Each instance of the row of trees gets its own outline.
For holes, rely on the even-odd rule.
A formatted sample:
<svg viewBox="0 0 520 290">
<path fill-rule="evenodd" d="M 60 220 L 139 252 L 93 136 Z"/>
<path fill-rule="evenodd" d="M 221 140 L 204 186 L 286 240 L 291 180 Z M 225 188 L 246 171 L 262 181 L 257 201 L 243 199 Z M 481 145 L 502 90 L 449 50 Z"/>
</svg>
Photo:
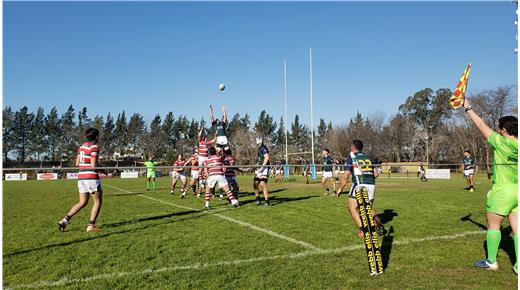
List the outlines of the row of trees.
<svg viewBox="0 0 520 290">
<path fill-rule="evenodd" d="M 115 115 L 89 117 L 85 107 L 77 110 L 71 105 L 61 115 L 55 107 L 46 113 L 42 107 L 31 113 L 26 106 L 15 111 L 10 107 L 3 108 L 3 160 L 23 162 L 33 160 L 68 161 L 74 160 L 77 148 L 83 140 L 83 131 L 90 126 L 100 129 L 101 156 L 104 160 L 141 159 L 151 154 L 171 161 L 179 151 L 187 155 L 196 144 L 196 133 L 204 126 L 210 136 L 215 132 L 204 120 L 188 119 L 185 115 L 176 116 L 170 111 L 163 117 L 156 115 L 148 124 L 138 112 L 127 117 L 125 111 Z M 490 162 L 490 148 L 461 110 L 453 111 L 448 102 L 451 92 L 448 88 L 435 90 L 426 88 L 407 98 L 395 115 L 388 116 L 382 113 L 375 113 L 365 116 L 358 112 L 356 116 L 344 124 L 335 125 L 321 118 L 315 132 L 315 148 L 317 155 L 321 148 L 328 147 L 338 159 L 348 154 L 352 139 L 362 139 L 366 145 L 366 151 L 380 161 L 394 162 L 413 161 L 426 161 L 428 147 L 428 159 L 435 163 L 451 163 L 460 161 L 462 151 L 467 148 L 475 152 L 479 162 Z M 239 163 L 248 164 L 254 161 L 256 152 L 255 137 L 259 135 L 266 137 L 274 160 L 283 162 L 285 151 L 285 125 L 282 117 L 277 123 L 272 115 L 263 110 L 253 124 L 249 115 L 237 113 L 230 118 L 228 126 L 228 137 Z M 495 89 L 476 92 L 471 96 L 475 108 L 483 117 L 487 123 L 495 127 L 500 117 L 509 114 L 516 115 L 517 107 L 516 89 L 511 86 L 500 86 Z M 309 161 L 311 145 L 310 128 L 300 122 L 297 114 L 288 127 L 288 150 L 290 154 L 290 163 Z"/>
</svg>

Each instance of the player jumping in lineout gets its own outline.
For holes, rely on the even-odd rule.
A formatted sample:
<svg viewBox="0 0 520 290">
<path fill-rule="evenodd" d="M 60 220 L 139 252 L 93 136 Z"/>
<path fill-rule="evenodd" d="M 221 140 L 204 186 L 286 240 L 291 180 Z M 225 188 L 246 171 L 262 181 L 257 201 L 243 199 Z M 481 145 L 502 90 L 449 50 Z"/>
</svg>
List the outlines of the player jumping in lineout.
<svg viewBox="0 0 520 290">
<path fill-rule="evenodd" d="M 473 193 L 474 189 L 474 172 L 476 163 L 475 159 L 471 154 L 469 150 L 465 150 L 463 154 L 464 154 L 464 157 L 461 163 L 461 171 L 462 171 L 467 182 L 468 186 L 466 189 Z"/>
<path fill-rule="evenodd" d="M 155 161 L 155 157 L 154 155 L 150 155 L 148 161 L 144 162 L 141 162 L 135 161 L 135 164 L 143 164 L 147 169 L 147 191 L 151 190 L 150 189 L 150 185 L 152 182 L 153 190 L 156 190 L 156 166 L 165 162 L 161 162 Z"/>
<path fill-rule="evenodd" d="M 212 105 L 210 105 L 210 121 L 212 126 L 215 127 L 216 133 L 216 144 L 219 149 L 219 150 L 228 148 L 228 139 L 226 134 L 227 120 L 227 114 L 224 106 L 222 106 L 222 112 L 223 116 L 221 120 L 217 118 L 216 119 L 214 118 L 213 109 Z"/>
<path fill-rule="evenodd" d="M 463 105 L 471 120 L 493 148 L 493 183 L 491 189 L 487 194 L 486 207 L 487 233 L 486 237 L 487 251 L 487 259 L 477 261 L 474 265 L 479 268 L 498 270 L 498 264 L 496 259 L 501 239 L 501 225 L 505 217 L 508 217 L 512 229 L 514 234 L 514 245 L 517 260 L 512 268 L 516 274 L 518 270 L 518 222 L 517 218 L 518 204 L 518 121 L 516 117 L 510 116 L 503 117 L 499 119 L 499 133 L 492 130 L 476 113 L 471 106 L 469 101 L 466 99 Z"/>
<path fill-rule="evenodd" d="M 262 137 L 257 137 L 256 142 L 258 146 L 257 163 L 260 167 L 255 170 L 255 176 L 253 182 L 253 186 L 255 193 L 257 206 L 261 205 L 261 201 L 259 191 L 262 190 L 264 197 L 264 206 L 270 206 L 269 197 L 268 186 L 267 186 L 269 175 L 270 169 L 269 165 L 270 165 L 269 151 L 267 147 L 264 143 Z"/>
<path fill-rule="evenodd" d="M 210 205 L 211 191 L 214 190 L 217 185 L 226 192 L 227 198 L 231 203 L 234 206 L 238 208 L 239 204 L 235 198 L 229 187 L 228 183 L 224 175 L 224 165 L 223 161 L 224 157 L 218 154 L 214 147 L 209 147 L 209 156 L 203 165 L 205 165 L 204 170 L 208 176 L 206 189 L 205 196 L 205 208 L 208 209 Z"/>
<path fill-rule="evenodd" d="M 359 140 L 354 140 L 351 146 L 351 151 L 355 156 L 358 163 L 361 174 L 359 177 L 360 182 L 359 186 L 363 186 L 367 189 L 369 198 L 371 204 L 373 217 L 376 224 L 376 229 L 379 235 L 383 235 L 385 231 L 377 214 L 374 208 L 375 192 L 375 182 L 379 174 L 372 162 L 372 160 L 367 154 L 363 152 L 363 142 Z M 338 198 L 344 188 L 348 184 L 350 176 L 352 179 L 352 185 L 349 193 L 348 208 L 352 218 L 356 224 L 360 229 L 358 232 L 358 237 L 363 237 L 363 231 L 361 230 L 362 224 L 358 210 L 358 205 L 355 194 L 355 190 L 358 185 L 354 173 L 354 169 L 352 157 L 350 155 L 346 158 L 345 167 L 345 172 L 340 187 L 337 192 Z"/>
<path fill-rule="evenodd" d="M 91 211 L 90 218 L 86 231 L 89 232 L 94 232 L 99 231 L 99 227 L 96 226 L 96 221 L 101 209 L 102 201 L 102 194 L 101 181 L 98 174 L 95 171 L 97 164 L 99 153 L 99 148 L 97 144 L 99 132 L 96 128 L 90 128 L 85 131 L 86 142 L 81 145 L 78 150 L 78 154 L 76 160 L 76 167 L 79 167 L 78 181 L 79 201 L 69 211 L 62 220 L 58 222 L 59 231 L 64 232 L 72 217 L 88 204 L 89 198 L 91 195 L 94 203 Z"/>
<path fill-rule="evenodd" d="M 329 155 L 330 153 L 329 149 L 325 148 L 322 152 L 323 161 L 323 173 L 322 180 L 321 182 L 326 191 L 324 194 L 326 196 L 330 195 L 329 187 L 328 186 L 327 182 L 329 179 L 332 181 L 333 191 L 335 194 L 336 190 L 336 184 L 334 179 L 335 173 L 335 169 L 334 162 L 333 158 Z"/>
</svg>

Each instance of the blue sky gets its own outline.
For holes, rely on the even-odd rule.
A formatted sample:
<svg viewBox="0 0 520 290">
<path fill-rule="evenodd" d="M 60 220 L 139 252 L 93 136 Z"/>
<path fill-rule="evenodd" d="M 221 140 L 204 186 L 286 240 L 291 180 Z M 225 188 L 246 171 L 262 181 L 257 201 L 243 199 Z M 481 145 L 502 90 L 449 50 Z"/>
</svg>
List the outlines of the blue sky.
<svg viewBox="0 0 520 290">
<path fill-rule="evenodd" d="M 517 77 L 515 5 L 510 2 L 398 2 L 394 3 L 370 2 L 289 3 L 185 2 L 92 2 L 72 3 L 4 2 L 4 106 L 20 107 L 26 105 L 33 109 L 42 106 L 47 110 L 56 105 L 61 113 L 70 104 L 79 107 L 88 106 L 89 115 L 119 112 L 124 109 L 127 113 L 140 112 L 149 120 L 157 113 L 163 115 L 169 111 L 198 119 L 203 116 L 207 119 L 208 104 L 226 104 L 230 113 L 248 113 L 255 118 L 263 108 L 279 120 L 283 113 L 283 60 L 287 58 L 289 119 L 299 112 L 303 122 L 309 122 L 308 47 L 313 49 L 315 125 L 320 117 L 341 124 L 354 116 L 357 110 L 367 114 L 377 111 L 393 115 L 408 96 L 425 87 L 453 89 L 467 62 L 473 63 L 468 90 L 491 88 L 503 84 L 516 84 Z M 216 91 L 219 82 L 225 83 L 228 89 L 223 93 Z"/>
</svg>

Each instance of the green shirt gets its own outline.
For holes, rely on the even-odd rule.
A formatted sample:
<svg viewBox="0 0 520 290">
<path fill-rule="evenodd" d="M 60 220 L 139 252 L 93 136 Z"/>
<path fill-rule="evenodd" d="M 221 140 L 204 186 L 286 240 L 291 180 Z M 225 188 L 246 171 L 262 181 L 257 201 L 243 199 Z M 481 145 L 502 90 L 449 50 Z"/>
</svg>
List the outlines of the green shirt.
<svg viewBox="0 0 520 290">
<path fill-rule="evenodd" d="M 150 173 L 155 173 L 155 166 L 159 164 L 158 162 L 154 161 L 147 161 L 145 162 L 144 163 L 144 164 L 147 168 L 147 172 Z"/>
<path fill-rule="evenodd" d="M 357 185 L 357 178 L 359 178 L 361 184 L 366 184 L 375 185 L 375 181 L 374 168 L 372 160 L 366 153 L 360 152 L 356 152 L 354 161 L 350 155 L 347 156 L 345 166 L 345 170 L 351 172 L 352 176 L 352 182 Z M 354 174 L 354 167 L 353 165 L 356 161 L 363 175 L 356 177 Z"/>
<path fill-rule="evenodd" d="M 487 141 L 494 149 L 493 158 L 493 184 L 518 184 L 518 142 L 512 139 L 502 136 L 495 132 L 492 132 Z"/>
</svg>

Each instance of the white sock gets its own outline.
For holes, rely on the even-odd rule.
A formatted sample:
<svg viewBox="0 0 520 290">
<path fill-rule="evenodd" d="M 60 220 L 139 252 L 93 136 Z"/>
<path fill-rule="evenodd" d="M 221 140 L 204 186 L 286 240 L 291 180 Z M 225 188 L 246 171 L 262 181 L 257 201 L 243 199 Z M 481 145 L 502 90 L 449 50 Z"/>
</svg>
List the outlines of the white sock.
<svg viewBox="0 0 520 290">
<path fill-rule="evenodd" d="M 238 204 L 238 201 L 236 199 L 232 199 L 231 201 L 232 205 L 234 205 Z"/>
<path fill-rule="evenodd" d="M 206 201 L 205 204 L 206 207 L 209 207 L 209 201 Z"/>
</svg>

